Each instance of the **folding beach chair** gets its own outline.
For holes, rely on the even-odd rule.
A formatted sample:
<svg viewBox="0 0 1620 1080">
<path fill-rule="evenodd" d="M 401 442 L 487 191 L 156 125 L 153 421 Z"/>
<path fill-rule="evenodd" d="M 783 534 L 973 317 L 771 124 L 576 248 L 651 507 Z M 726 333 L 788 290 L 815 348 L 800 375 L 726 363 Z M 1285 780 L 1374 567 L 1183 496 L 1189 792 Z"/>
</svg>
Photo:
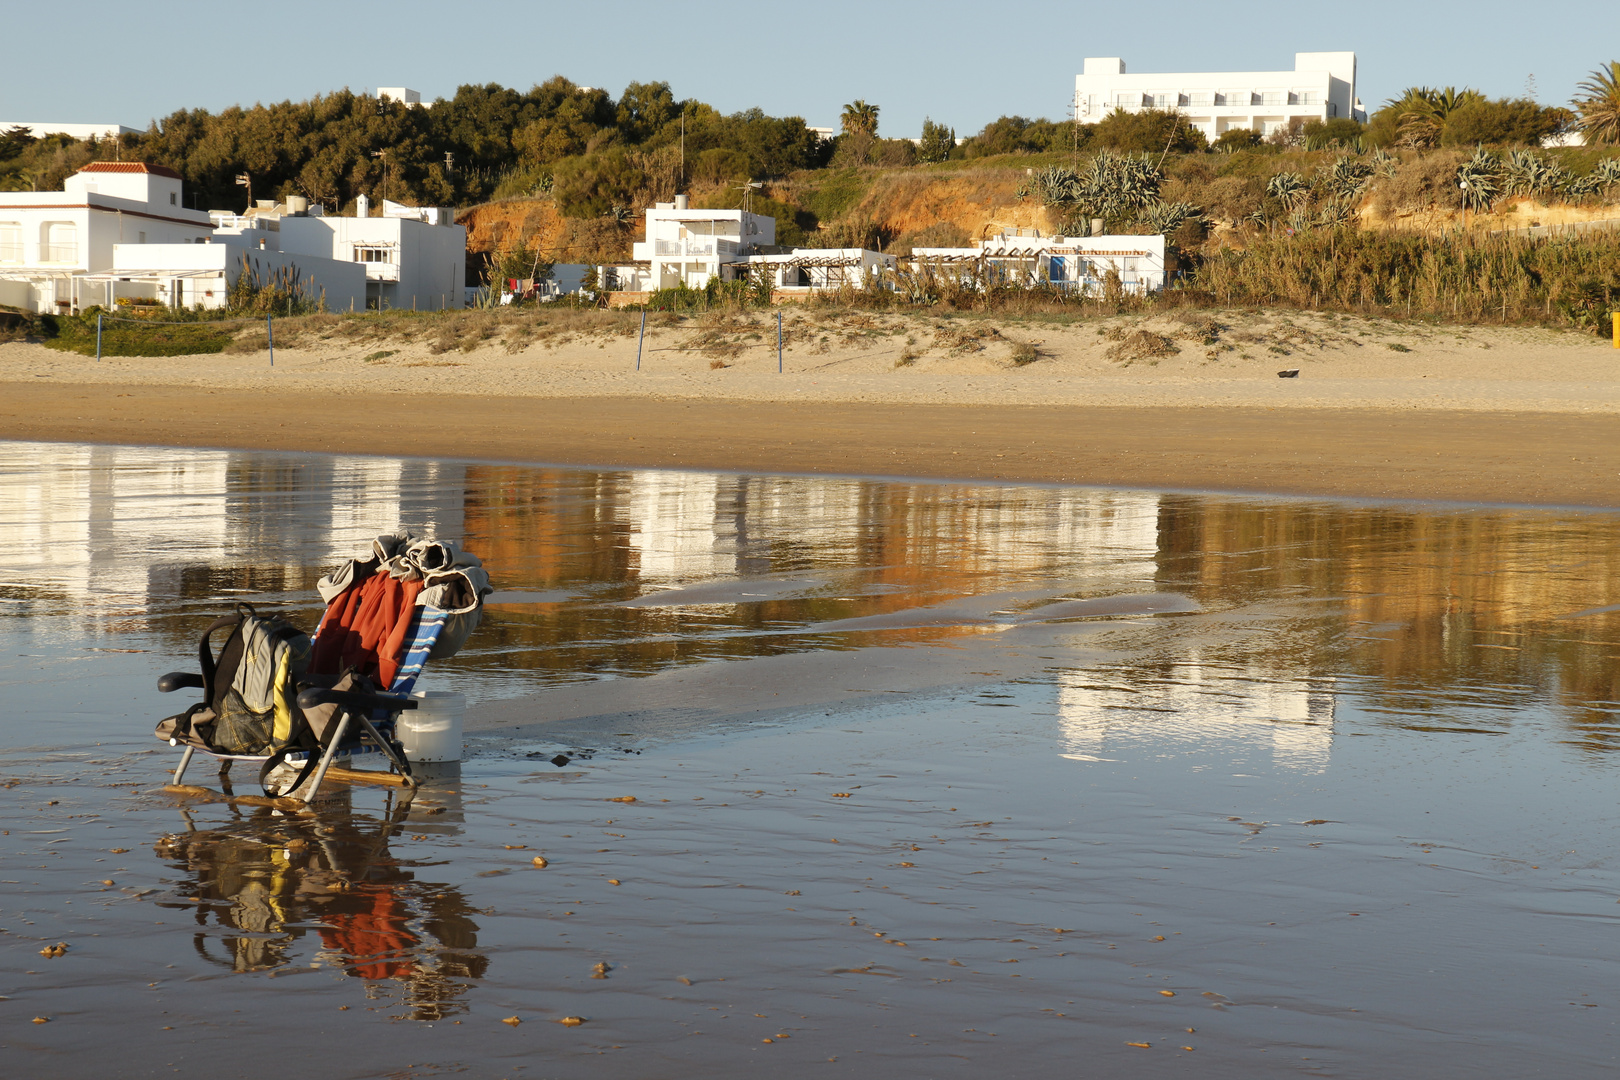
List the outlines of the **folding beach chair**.
<svg viewBox="0 0 1620 1080">
<path fill-rule="evenodd" d="M 380 754 L 394 775 L 392 781 L 414 789 L 418 784 L 395 731 L 400 712 L 417 708 L 417 701 L 409 696 L 430 654 L 452 656 L 481 617 L 482 597 L 490 590 L 477 559 L 449 544 L 418 540 L 402 532 L 395 537 L 378 537 L 372 558 L 351 561 L 321 581 L 323 594 L 330 594 L 326 612 L 314 638 L 312 656 L 327 661 L 297 679 L 297 707 L 307 713 L 327 705 L 336 710 L 324 728 L 323 747 L 306 789 L 314 796 L 337 757 Z M 437 598 L 454 597 L 458 607 L 453 613 L 432 603 L 412 603 L 409 616 L 397 616 L 400 625 L 387 635 L 363 635 L 345 621 L 370 581 L 391 575 L 412 574 L 415 582 L 439 583 L 424 594 Z M 221 783 L 227 786 L 230 767 L 238 760 L 265 766 L 274 757 L 303 771 L 283 796 L 299 786 L 309 771 L 309 749 L 280 753 L 242 754 L 221 752 L 190 723 L 175 723 L 182 717 L 171 717 L 158 725 L 157 736 L 184 748 L 170 785 L 178 788 L 197 751 L 219 759 Z M 206 655 L 200 659 L 205 673 L 173 672 L 158 679 L 158 689 L 165 693 L 188 687 L 205 690 L 204 708 L 216 700 L 213 661 Z M 433 560 L 458 559 L 457 565 L 442 565 L 423 574 L 412 562 L 400 568 L 408 544 L 415 554 L 425 544 Z M 354 676 L 360 670 L 387 680 L 385 692 Z M 271 778 L 260 771 L 266 795 L 272 795 Z M 441 643 L 448 622 L 454 620 L 456 631 Z M 205 653 L 211 648 L 206 634 L 200 649 Z M 380 781 L 390 773 L 376 772 Z"/>
</svg>

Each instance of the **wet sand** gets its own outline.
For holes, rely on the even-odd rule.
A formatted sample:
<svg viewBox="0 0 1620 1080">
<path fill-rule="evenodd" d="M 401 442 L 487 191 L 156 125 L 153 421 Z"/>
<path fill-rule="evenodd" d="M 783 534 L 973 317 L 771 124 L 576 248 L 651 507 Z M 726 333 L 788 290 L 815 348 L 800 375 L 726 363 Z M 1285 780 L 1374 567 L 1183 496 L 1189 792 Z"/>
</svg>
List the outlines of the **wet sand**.
<svg viewBox="0 0 1620 1080">
<path fill-rule="evenodd" d="M 1072 483 L 1107 486 L 1553 505 L 1620 506 L 1620 416 L 1587 413 L 1410 408 L 1296 409 L 1281 404 L 1207 407 L 796 402 L 610 397 L 546 398 L 389 393 L 362 407 L 359 396 L 136 384 L 70 385 L 42 381 L 0 384 L 0 438 L 105 443 L 358 453 L 575 465 Z"/>
</svg>

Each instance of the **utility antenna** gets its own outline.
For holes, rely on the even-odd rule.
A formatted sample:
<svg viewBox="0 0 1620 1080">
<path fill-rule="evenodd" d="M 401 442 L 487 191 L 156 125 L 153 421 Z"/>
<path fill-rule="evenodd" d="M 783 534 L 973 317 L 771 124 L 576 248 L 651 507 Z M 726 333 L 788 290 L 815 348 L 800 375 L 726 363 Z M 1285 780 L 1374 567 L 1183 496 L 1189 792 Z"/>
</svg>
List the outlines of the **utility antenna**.
<svg viewBox="0 0 1620 1080">
<path fill-rule="evenodd" d="M 681 116 L 680 155 L 680 170 L 678 180 L 678 191 L 685 191 L 685 111 L 684 106 Z"/>
<path fill-rule="evenodd" d="M 752 213 L 752 201 L 754 192 L 763 188 L 763 182 L 749 181 L 740 185 L 735 189 L 743 192 L 743 204 L 740 208 L 748 213 Z"/>
<path fill-rule="evenodd" d="M 254 205 L 252 197 L 251 182 L 251 178 L 249 173 L 244 172 L 235 176 L 235 184 L 246 188 L 248 207 L 250 210 Z"/>
</svg>

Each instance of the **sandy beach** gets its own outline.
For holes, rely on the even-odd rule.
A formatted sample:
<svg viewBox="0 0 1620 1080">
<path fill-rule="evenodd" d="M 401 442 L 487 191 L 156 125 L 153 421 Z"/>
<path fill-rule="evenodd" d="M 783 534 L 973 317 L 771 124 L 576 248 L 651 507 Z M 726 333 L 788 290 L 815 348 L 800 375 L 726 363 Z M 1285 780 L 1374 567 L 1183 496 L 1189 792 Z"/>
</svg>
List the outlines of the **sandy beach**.
<svg viewBox="0 0 1620 1080">
<path fill-rule="evenodd" d="M 1097 320 L 1060 325 L 789 312 L 779 374 L 772 320 L 761 314 L 651 328 L 643 345 L 639 372 L 634 322 L 529 340 L 510 334 L 446 349 L 441 342 L 300 333 L 270 361 L 265 350 L 175 358 L 88 358 L 25 343 L 0 344 L 0 438 L 457 457 L 562 464 L 1060 482 L 1160 488 L 1575 505 L 1620 505 L 1620 354 L 1595 336 L 1525 328 L 1437 327 L 1302 313 Z"/>
</svg>

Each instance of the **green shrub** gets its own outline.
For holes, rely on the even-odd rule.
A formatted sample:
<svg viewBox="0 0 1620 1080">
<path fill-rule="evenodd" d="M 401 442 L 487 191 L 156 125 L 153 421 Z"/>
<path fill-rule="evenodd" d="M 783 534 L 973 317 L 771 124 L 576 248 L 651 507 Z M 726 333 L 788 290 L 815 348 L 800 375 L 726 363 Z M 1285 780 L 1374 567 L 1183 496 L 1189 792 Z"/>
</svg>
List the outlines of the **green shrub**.
<svg viewBox="0 0 1620 1080">
<path fill-rule="evenodd" d="M 217 324 L 198 322 L 175 325 L 157 324 L 145 325 L 132 321 L 116 320 L 110 316 L 103 323 L 101 350 L 103 356 L 154 357 L 221 353 L 232 342 L 232 334 Z M 44 315 L 39 320 L 46 337 L 43 344 L 54 349 L 89 356 L 96 356 L 96 308 L 76 316 Z"/>
</svg>

